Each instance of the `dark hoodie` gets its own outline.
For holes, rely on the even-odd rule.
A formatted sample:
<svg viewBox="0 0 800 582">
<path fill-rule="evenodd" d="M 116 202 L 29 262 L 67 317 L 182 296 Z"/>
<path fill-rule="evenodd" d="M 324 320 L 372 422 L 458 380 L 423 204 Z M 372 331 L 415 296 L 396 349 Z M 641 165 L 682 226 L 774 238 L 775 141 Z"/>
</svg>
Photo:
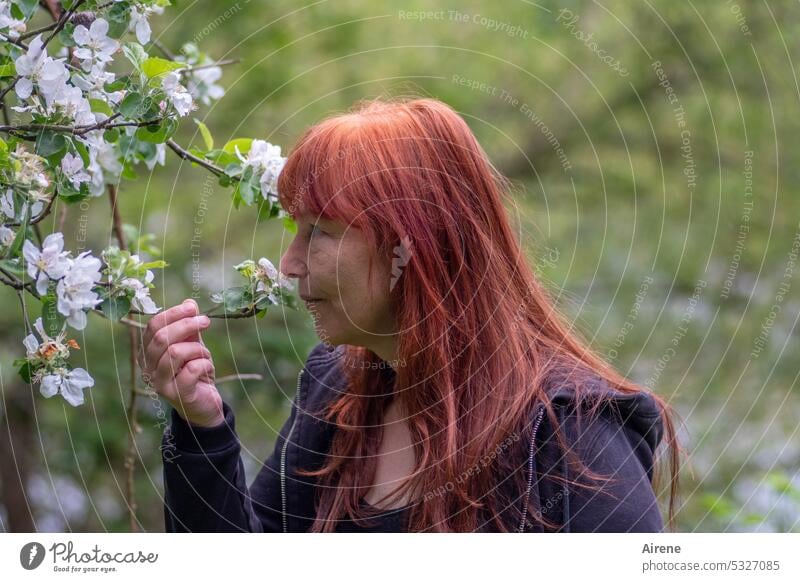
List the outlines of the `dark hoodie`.
<svg viewBox="0 0 800 582">
<path fill-rule="evenodd" d="M 330 351 L 322 342 L 312 350 L 298 378 L 297 392 L 289 418 L 281 429 L 274 448 L 248 489 L 246 482 L 233 413 L 228 403 L 223 403 L 225 423 L 212 429 L 190 425 L 173 410 L 171 426 L 165 432 L 162 444 L 165 496 L 165 526 L 167 532 L 307 532 L 315 519 L 317 479 L 294 474 L 297 468 L 316 469 L 323 465 L 336 427 L 320 419 L 318 414 L 328 402 L 346 389 L 346 381 L 340 366 L 335 365 L 344 353 L 344 345 Z M 510 492 L 508 505 L 500 517 L 512 531 L 617 532 L 659 532 L 664 524 L 652 487 L 654 453 L 663 435 L 663 426 L 655 400 L 649 393 L 624 394 L 611 389 L 601 378 L 589 384 L 589 394 L 602 394 L 605 403 L 597 416 L 578 418 L 575 392 L 570 382 L 553 380 L 547 390 L 561 428 L 582 462 L 594 471 L 614 478 L 597 492 L 557 480 L 570 469 L 566 458 L 557 445 L 551 422 L 542 403 L 537 406 L 518 445 L 508 449 L 513 471 L 524 471 L 527 490 Z M 343 520 L 337 531 L 406 531 L 406 511 L 392 510 L 366 526 Z M 524 510 L 528 498 L 543 516 L 557 524 L 557 529 L 545 529 Z M 488 523 L 478 531 L 493 531 Z M 507 487 L 516 480 L 502 478 Z M 577 477 L 569 472 L 570 481 Z"/>
</svg>

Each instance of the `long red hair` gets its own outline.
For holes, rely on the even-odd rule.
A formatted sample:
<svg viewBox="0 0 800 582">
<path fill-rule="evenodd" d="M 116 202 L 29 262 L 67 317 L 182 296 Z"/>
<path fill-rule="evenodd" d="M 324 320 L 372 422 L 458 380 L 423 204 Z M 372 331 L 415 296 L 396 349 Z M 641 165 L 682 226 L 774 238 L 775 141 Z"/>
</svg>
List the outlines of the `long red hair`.
<svg viewBox="0 0 800 582">
<path fill-rule="evenodd" d="M 361 102 L 347 113 L 333 116 L 307 130 L 290 154 L 277 183 L 282 205 L 293 217 L 302 212 L 359 227 L 383 261 L 398 261 L 392 293 L 399 333 L 394 392 L 386 386 L 385 375 L 374 371 L 386 364 L 365 347 L 347 346 L 345 356 L 349 390 L 330 404 L 324 415 L 337 426 L 327 462 L 318 470 L 302 472 L 320 477 L 320 497 L 313 531 L 333 531 L 339 518 L 364 519 L 373 513 L 360 501 L 374 482 L 384 409 L 392 397 L 399 398 L 407 417 L 415 447 L 416 470 L 395 495 L 411 492 L 411 499 L 436 491 L 411 510 L 409 528 L 413 531 L 474 531 L 487 525 L 502 532 L 513 528 L 497 516 L 526 489 L 524 470 L 514 473 L 515 499 L 499 494 L 509 455 L 491 455 L 497 466 L 460 479 L 512 436 L 528 430 L 535 405 L 542 401 L 551 420 L 555 420 L 545 389 L 547 378 L 585 370 L 603 378 L 615 389 L 629 394 L 643 389 L 619 374 L 591 350 L 559 312 L 529 265 L 510 224 L 503 202 L 512 191 L 511 184 L 494 168 L 463 119 L 450 107 L 434 99 L 380 99 Z M 670 410 L 664 399 L 654 395 L 662 412 L 670 473 L 668 525 L 672 529 L 678 484 L 679 448 Z M 659 462 L 655 478 L 661 481 L 663 468 Z M 533 519 L 546 523 L 544 517 L 533 512 Z M 579 397 L 583 384 L 574 382 Z M 557 439 L 568 449 L 562 434 Z"/>
</svg>

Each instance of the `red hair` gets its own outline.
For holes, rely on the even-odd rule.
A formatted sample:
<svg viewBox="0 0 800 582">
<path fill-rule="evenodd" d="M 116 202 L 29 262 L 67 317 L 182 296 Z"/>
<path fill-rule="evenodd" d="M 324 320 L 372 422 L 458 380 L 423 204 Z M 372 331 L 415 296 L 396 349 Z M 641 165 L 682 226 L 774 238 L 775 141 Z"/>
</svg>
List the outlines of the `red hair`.
<svg viewBox="0 0 800 582">
<path fill-rule="evenodd" d="M 628 393 L 643 389 L 622 376 L 594 353 L 558 313 L 545 288 L 537 280 L 512 229 L 503 203 L 511 191 L 509 182 L 496 171 L 465 122 L 452 108 L 434 99 L 362 101 L 349 112 L 329 118 L 307 130 L 289 156 L 278 182 L 281 204 L 293 217 L 306 212 L 360 228 L 383 260 L 391 261 L 397 245 L 410 244 L 409 259 L 391 291 L 399 335 L 394 395 L 377 369 L 382 360 L 365 347 L 347 346 L 344 367 L 349 379 L 349 390 L 331 403 L 324 415 L 337 426 L 328 460 L 319 470 L 302 472 L 322 478 L 318 510 L 312 531 L 332 531 L 340 518 L 363 519 L 372 513 L 360 503 L 374 481 L 383 412 L 392 396 L 399 399 L 408 417 L 417 463 L 415 472 L 394 495 L 410 492 L 409 499 L 435 491 L 440 493 L 413 507 L 408 527 L 413 531 L 474 531 L 488 524 L 503 532 L 513 528 L 497 516 L 515 500 L 499 494 L 509 455 L 493 455 L 496 470 L 480 470 L 466 480 L 458 479 L 510 437 L 528 429 L 536 403 L 543 402 L 551 421 L 556 420 L 545 389 L 548 376 L 580 378 L 584 371 L 601 377 L 617 390 Z M 653 394 L 662 412 L 671 466 L 669 524 L 672 528 L 678 482 L 679 448 L 669 408 L 663 399 Z M 514 484 L 518 495 L 526 490 L 525 471 L 515 471 Z M 531 516 L 544 524 L 546 520 L 534 511 L 531 499 Z M 581 396 L 582 382 L 575 380 L 576 395 Z M 568 448 L 554 421 L 559 442 Z"/>
</svg>

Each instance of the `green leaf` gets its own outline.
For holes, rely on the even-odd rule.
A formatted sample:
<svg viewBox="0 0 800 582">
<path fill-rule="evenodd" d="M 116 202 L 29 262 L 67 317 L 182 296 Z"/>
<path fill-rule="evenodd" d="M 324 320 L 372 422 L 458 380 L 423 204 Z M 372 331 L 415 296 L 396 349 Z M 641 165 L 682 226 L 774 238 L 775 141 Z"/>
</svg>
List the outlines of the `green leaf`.
<svg viewBox="0 0 800 582">
<path fill-rule="evenodd" d="M 156 125 L 151 125 L 140 127 L 135 134 L 136 138 L 143 141 L 153 143 L 164 143 L 174 134 L 177 129 L 178 123 L 175 119 L 170 117 L 165 119 L 160 123 Z"/>
<path fill-rule="evenodd" d="M 31 216 L 31 207 L 29 204 L 26 209 L 25 215 L 22 220 L 22 223 L 12 243 L 9 248 L 6 256 L 9 258 L 13 258 L 17 256 L 24 243 L 27 235 L 27 231 Z"/>
<path fill-rule="evenodd" d="M 127 32 L 130 18 L 130 6 L 128 2 L 119 2 L 113 4 L 111 8 L 105 13 L 105 17 L 109 24 L 108 36 L 117 39 Z"/>
<path fill-rule="evenodd" d="M 19 7 L 26 20 L 31 18 L 31 17 L 37 9 L 39 4 L 38 0 L 16 0 L 15 4 Z"/>
<path fill-rule="evenodd" d="M 36 153 L 43 157 L 49 157 L 59 153 L 65 149 L 67 144 L 67 140 L 62 133 L 46 130 L 42 130 L 37 137 L 35 149 Z"/>
<path fill-rule="evenodd" d="M 160 57 L 149 57 L 142 62 L 141 69 L 144 74 L 150 79 L 162 76 L 172 71 L 182 68 L 186 68 L 186 63 L 182 63 L 165 59 Z"/>
<path fill-rule="evenodd" d="M 143 114 L 146 109 L 144 99 L 140 93 L 134 92 L 129 92 L 123 99 L 118 106 L 119 111 L 126 119 L 135 119 Z"/>
<path fill-rule="evenodd" d="M 18 277 L 22 277 L 25 271 L 18 260 L 2 259 L 0 262 L 0 267 L 4 270 Z"/>
<path fill-rule="evenodd" d="M 30 362 L 26 361 L 22 363 L 18 369 L 18 372 L 24 382 L 30 384 L 32 379 L 33 371 Z"/>
<path fill-rule="evenodd" d="M 249 206 L 253 204 L 255 196 L 255 191 L 250 181 L 251 180 L 240 180 L 238 183 L 234 192 L 234 202 L 238 198 L 242 202 Z"/>
<path fill-rule="evenodd" d="M 250 302 L 249 292 L 246 287 L 234 287 L 223 290 L 223 301 L 226 312 L 237 312 L 249 306 Z"/>
<path fill-rule="evenodd" d="M 108 297 L 100 305 L 101 311 L 111 320 L 116 322 L 129 313 L 131 306 L 130 300 L 126 297 Z"/>
<path fill-rule="evenodd" d="M 143 47 L 138 42 L 128 42 L 123 45 L 123 52 L 125 56 L 133 65 L 136 70 L 141 72 L 143 63 L 147 60 L 148 56 Z"/>
<path fill-rule="evenodd" d="M 93 98 L 89 98 L 90 108 L 92 112 L 98 112 L 103 113 L 111 117 L 114 113 L 112 109 L 106 101 L 99 99 Z"/>
<path fill-rule="evenodd" d="M 75 26 L 72 22 L 67 22 L 64 26 L 59 32 L 57 36 L 58 41 L 64 46 L 69 47 L 73 47 L 77 45 L 73 37 Z"/>
<path fill-rule="evenodd" d="M 296 222 L 292 218 L 292 217 L 287 215 L 282 218 L 282 222 L 285 229 L 293 234 L 297 234 L 297 226 Z"/>
<path fill-rule="evenodd" d="M 227 153 L 235 155 L 236 149 L 238 147 L 239 152 L 243 155 L 249 152 L 253 139 L 251 138 L 237 138 L 227 142 L 223 147 L 223 151 Z"/>
<path fill-rule="evenodd" d="M 214 146 L 214 141 L 210 131 L 206 125 L 202 122 L 196 119 L 193 120 L 198 126 L 206 147 L 206 150 L 212 150 Z"/>
<path fill-rule="evenodd" d="M 144 262 L 141 266 L 142 270 L 153 269 L 161 269 L 165 268 L 169 265 L 166 261 L 162 260 L 158 260 L 154 261 Z"/>
<path fill-rule="evenodd" d="M 0 65 L 0 77 L 12 77 L 16 75 L 15 64 L 12 62 Z"/>
</svg>

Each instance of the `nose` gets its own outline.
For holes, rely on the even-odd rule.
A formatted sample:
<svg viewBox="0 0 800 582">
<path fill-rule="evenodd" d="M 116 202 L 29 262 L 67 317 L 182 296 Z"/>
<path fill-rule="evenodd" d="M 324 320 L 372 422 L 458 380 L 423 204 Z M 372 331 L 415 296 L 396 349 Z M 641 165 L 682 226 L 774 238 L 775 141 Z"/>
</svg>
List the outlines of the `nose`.
<svg viewBox="0 0 800 582">
<path fill-rule="evenodd" d="M 298 242 L 299 237 L 296 236 L 283 255 L 280 260 L 279 267 L 281 272 L 287 277 L 301 279 L 308 275 L 308 269 L 303 257 L 301 246 Z"/>
</svg>

